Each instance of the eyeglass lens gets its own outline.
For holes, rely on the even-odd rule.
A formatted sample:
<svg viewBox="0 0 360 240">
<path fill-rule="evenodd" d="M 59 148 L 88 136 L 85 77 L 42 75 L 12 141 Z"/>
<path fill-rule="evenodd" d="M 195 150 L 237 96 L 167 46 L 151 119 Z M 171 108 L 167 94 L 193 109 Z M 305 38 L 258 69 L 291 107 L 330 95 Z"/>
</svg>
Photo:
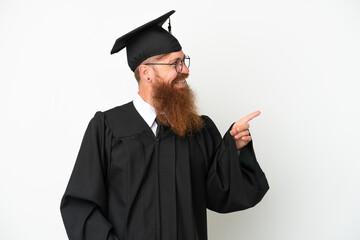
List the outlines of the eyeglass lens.
<svg viewBox="0 0 360 240">
<path fill-rule="evenodd" d="M 189 57 L 185 57 L 184 60 L 178 60 L 176 61 L 176 65 L 175 67 L 177 72 L 180 73 L 181 73 L 183 66 L 184 63 L 188 69 L 190 66 L 190 59 Z"/>
</svg>

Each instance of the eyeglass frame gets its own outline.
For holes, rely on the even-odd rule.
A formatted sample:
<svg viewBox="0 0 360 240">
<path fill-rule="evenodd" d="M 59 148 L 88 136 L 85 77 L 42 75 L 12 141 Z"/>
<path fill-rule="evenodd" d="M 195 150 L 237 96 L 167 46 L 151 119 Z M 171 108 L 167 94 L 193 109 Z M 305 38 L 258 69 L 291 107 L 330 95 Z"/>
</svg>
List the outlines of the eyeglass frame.
<svg viewBox="0 0 360 240">
<path fill-rule="evenodd" d="M 168 66 L 174 65 L 175 70 L 177 73 L 181 73 L 183 69 L 184 64 L 188 69 L 190 66 L 190 57 L 187 55 L 186 54 L 182 60 L 178 58 L 175 62 L 171 63 L 146 63 L 143 65 L 170 65 Z M 180 60 L 180 64 L 181 68 L 179 72 L 178 72 L 176 68 L 178 60 L 179 62 Z M 185 59 L 188 59 L 189 61 L 188 66 L 186 66 L 185 61 Z"/>
</svg>

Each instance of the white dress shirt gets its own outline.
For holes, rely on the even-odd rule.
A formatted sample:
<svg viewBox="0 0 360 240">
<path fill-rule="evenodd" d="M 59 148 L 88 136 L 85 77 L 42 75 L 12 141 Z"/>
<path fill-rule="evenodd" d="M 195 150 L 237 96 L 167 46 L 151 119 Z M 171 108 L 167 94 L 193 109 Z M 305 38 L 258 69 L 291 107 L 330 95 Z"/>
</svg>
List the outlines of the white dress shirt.
<svg viewBox="0 0 360 240">
<path fill-rule="evenodd" d="M 155 120 L 156 118 L 156 114 L 155 109 L 151 105 L 144 101 L 140 95 L 138 93 L 133 101 L 133 103 L 135 108 L 141 116 L 151 129 L 156 137 L 156 134 L 157 124 Z"/>
</svg>

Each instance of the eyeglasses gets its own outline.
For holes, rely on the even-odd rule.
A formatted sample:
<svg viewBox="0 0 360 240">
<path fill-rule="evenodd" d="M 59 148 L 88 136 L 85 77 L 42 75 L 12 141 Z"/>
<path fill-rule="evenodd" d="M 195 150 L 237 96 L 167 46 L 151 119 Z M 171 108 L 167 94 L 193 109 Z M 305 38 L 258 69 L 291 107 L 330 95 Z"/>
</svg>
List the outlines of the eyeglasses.
<svg viewBox="0 0 360 240">
<path fill-rule="evenodd" d="M 147 63 L 144 65 L 174 65 L 175 69 L 177 73 L 181 73 L 183 68 L 184 63 L 186 67 L 189 68 L 190 66 L 190 58 L 189 56 L 185 56 L 184 59 L 177 59 L 175 62 L 171 63 Z"/>
</svg>

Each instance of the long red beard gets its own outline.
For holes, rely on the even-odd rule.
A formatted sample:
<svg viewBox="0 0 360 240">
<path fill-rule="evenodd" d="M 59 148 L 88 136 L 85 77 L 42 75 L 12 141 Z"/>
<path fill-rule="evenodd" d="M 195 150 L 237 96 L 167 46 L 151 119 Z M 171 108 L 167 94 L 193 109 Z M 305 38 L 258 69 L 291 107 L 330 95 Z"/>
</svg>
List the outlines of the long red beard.
<svg viewBox="0 0 360 240">
<path fill-rule="evenodd" d="M 188 74 L 180 74 L 172 83 L 171 85 L 166 83 L 163 81 L 159 82 L 153 86 L 153 102 L 157 115 L 157 119 L 164 125 L 170 127 L 172 131 L 178 135 L 183 137 L 187 135 L 190 136 L 197 132 L 201 131 L 203 127 L 203 122 L 202 118 L 198 115 L 197 110 L 195 103 L 195 95 L 188 85 L 183 88 L 175 88 L 174 86 L 176 81 L 182 80 L 187 78 Z"/>
</svg>

